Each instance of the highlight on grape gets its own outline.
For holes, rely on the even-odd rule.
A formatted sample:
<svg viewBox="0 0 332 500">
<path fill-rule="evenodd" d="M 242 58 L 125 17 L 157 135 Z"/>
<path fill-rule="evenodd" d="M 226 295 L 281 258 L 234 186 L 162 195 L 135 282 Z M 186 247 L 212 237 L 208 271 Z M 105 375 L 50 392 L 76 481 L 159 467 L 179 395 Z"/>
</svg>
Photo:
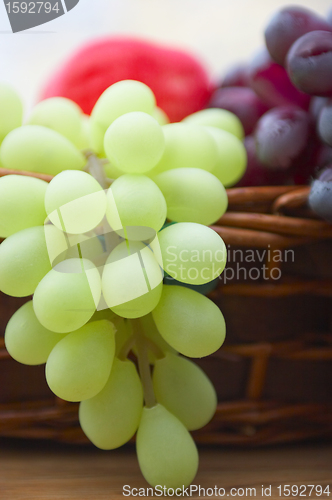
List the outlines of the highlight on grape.
<svg viewBox="0 0 332 500">
<path fill-rule="evenodd" d="M 59 97 L 47 99 L 37 104 L 23 123 L 23 105 L 15 90 L 0 84 L 0 108 L 6 111 L 0 115 L 0 165 L 4 176 L 0 178 L 0 237 L 5 238 L 0 245 L 0 291 L 14 297 L 26 297 L 27 302 L 13 314 L 6 328 L 5 344 L 12 357 L 19 362 L 30 365 L 44 364 L 47 383 L 57 397 L 70 402 L 79 402 L 79 420 L 83 431 L 94 445 L 105 450 L 118 448 L 136 436 L 137 457 L 143 475 L 151 486 L 160 485 L 167 488 L 183 488 L 192 483 L 198 468 L 198 452 L 190 432 L 206 425 L 213 417 L 217 404 L 216 391 L 207 376 L 190 358 L 202 358 L 218 350 L 225 340 L 226 328 L 224 317 L 217 305 L 200 292 L 200 285 L 212 285 L 224 269 L 227 261 L 226 248 L 222 238 L 209 226 L 219 220 L 228 208 L 226 187 L 236 183 L 246 169 L 246 153 L 242 142 L 243 130 L 239 119 L 231 113 L 212 109 L 195 113 L 179 123 L 169 123 L 166 114 L 157 109 L 155 96 L 149 87 L 138 81 L 129 80 L 115 83 L 102 94 L 89 117 L 71 100 Z M 178 279 L 173 287 L 167 284 L 167 276 Z"/>
</svg>

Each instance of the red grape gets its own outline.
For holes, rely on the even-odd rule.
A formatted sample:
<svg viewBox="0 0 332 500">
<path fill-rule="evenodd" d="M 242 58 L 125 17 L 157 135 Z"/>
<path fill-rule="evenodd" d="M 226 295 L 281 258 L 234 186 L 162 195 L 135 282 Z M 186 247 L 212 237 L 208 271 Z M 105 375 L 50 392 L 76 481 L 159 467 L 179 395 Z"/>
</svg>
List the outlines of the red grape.
<svg viewBox="0 0 332 500">
<path fill-rule="evenodd" d="M 332 164 L 332 147 L 329 146 L 325 144 L 320 144 L 320 146 L 317 152 L 315 160 L 315 164 L 320 168 L 325 167 L 330 164 Z"/>
<path fill-rule="evenodd" d="M 256 55 L 249 67 L 249 72 L 250 86 L 263 101 L 270 107 L 288 105 L 297 105 L 305 109 L 309 106 L 310 97 L 296 89 L 291 82 L 284 68 L 272 60 L 267 50 L 264 49 Z"/>
<path fill-rule="evenodd" d="M 287 67 L 290 78 L 297 88 L 306 93 L 319 96 L 332 96 L 332 33 L 329 31 L 313 31 L 304 35 L 293 44 L 287 56 Z"/>
<path fill-rule="evenodd" d="M 330 99 L 327 104 L 323 107 L 319 115 L 317 124 L 318 128 L 318 132 L 322 140 L 332 147 L 332 102 Z"/>
<path fill-rule="evenodd" d="M 310 129 L 310 118 L 308 113 L 301 109 L 295 106 L 286 106 L 273 109 L 269 111 L 259 120 L 255 134 L 256 138 L 257 155 L 260 161 L 267 166 L 272 168 L 289 169 L 300 156 L 306 148 L 308 142 Z"/>
<path fill-rule="evenodd" d="M 247 136 L 244 141 L 244 144 L 246 148 L 248 160 L 247 168 L 241 180 L 237 183 L 236 187 L 257 186 L 278 185 L 286 184 L 287 176 L 286 172 L 279 170 L 275 170 L 267 168 L 259 160 L 256 153 L 256 141 L 254 136 Z"/>
<path fill-rule="evenodd" d="M 328 98 L 324 97 L 313 97 L 310 102 L 310 106 L 309 109 L 310 114 L 315 121 L 317 120 L 319 116 L 321 111 L 326 104 L 328 100 Z"/>
<path fill-rule="evenodd" d="M 238 63 L 240 64 L 235 65 L 228 69 L 228 70 L 224 76 L 221 81 L 220 87 L 224 88 L 227 87 L 245 87 L 249 86 L 248 71 L 248 67 L 246 64 L 242 64 Z"/>
<path fill-rule="evenodd" d="M 209 103 L 209 107 L 225 109 L 237 115 L 240 120 L 241 121 L 245 131 L 245 135 L 250 134 L 254 129 L 258 120 L 268 109 L 266 105 L 255 93 L 252 89 L 244 87 L 230 87 L 218 89 L 214 92 Z"/>
<path fill-rule="evenodd" d="M 310 10 L 299 6 L 290 6 L 281 10 L 274 15 L 270 21 L 265 31 L 265 37 L 266 45 L 272 58 L 280 65 L 284 65 L 287 54 L 290 48 L 295 41 L 303 35 L 311 31 L 324 30 L 332 30 L 332 26 L 322 17 Z"/>
<path fill-rule="evenodd" d="M 330 166 L 320 174 L 319 178 L 313 182 L 310 193 L 309 198 L 309 204 L 313 211 L 318 215 L 328 221 L 332 223 L 332 166 Z"/>
<path fill-rule="evenodd" d="M 322 151 L 324 147 L 316 135 L 314 131 L 309 135 L 309 141 L 308 139 L 307 144 L 302 153 L 294 162 L 290 171 L 292 175 L 293 182 L 296 184 L 309 184 L 316 173 L 323 165 L 323 153 Z"/>
</svg>

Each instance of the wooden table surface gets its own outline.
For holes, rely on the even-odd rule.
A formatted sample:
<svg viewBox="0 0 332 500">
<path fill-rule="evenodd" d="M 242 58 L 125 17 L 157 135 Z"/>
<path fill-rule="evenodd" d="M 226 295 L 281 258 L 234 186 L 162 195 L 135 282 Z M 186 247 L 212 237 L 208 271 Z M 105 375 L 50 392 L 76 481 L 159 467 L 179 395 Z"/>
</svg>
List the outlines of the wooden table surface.
<svg viewBox="0 0 332 500">
<path fill-rule="evenodd" d="M 59 499 L 82 500 L 123 499 L 122 491 L 123 485 L 128 485 L 132 488 L 144 488 L 148 486 L 140 474 L 133 446 L 111 452 L 104 452 L 91 448 L 43 443 L 0 440 L 0 500 L 34 500 Z M 262 498 L 261 488 L 272 485 L 272 495 L 268 497 L 274 499 L 285 498 L 278 494 L 277 486 L 285 484 L 312 484 L 325 486 L 330 485 L 330 497 L 324 496 L 320 498 L 332 498 L 332 445 L 313 444 L 309 445 L 277 447 L 265 449 L 243 450 L 208 448 L 200 448 L 200 469 L 194 483 L 205 488 L 217 486 L 225 488 L 227 494 L 233 487 L 256 488 L 256 498 Z M 244 493 L 242 498 L 250 496 Z M 199 498 L 195 493 L 192 498 Z M 208 498 L 219 498 L 213 495 Z M 240 498 L 237 494 L 234 498 Z"/>
</svg>

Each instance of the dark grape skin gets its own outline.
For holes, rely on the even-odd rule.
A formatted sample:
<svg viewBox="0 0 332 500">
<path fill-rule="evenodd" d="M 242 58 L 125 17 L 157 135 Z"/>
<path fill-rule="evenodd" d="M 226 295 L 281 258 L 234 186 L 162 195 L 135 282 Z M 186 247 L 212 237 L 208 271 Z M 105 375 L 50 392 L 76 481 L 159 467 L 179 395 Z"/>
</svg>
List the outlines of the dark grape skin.
<svg viewBox="0 0 332 500">
<path fill-rule="evenodd" d="M 330 165 L 327 167 L 321 172 L 318 178 L 318 180 L 322 181 L 323 182 L 332 182 L 332 165 Z"/>
<path fill-rule="evenodd" d="M 294 42 L 306 33 L 319 30 L 332 31 L 332 26 L 322 17 L 317 14 L 313 11 L 299 6 L 288 6 L 276 13 L 269 22 L 265 30 L 265 39 L 267 48 L 273 60 L 279 64 L 284 65 L 288 51 Z"/>
<path fill-rule="evenodd" d="M 282 185 L 286 184 L 288 179 L 287 172 L 266 168 L 266 166 L 261 163 L 257 157 L 256 150 L 256 141 L 254 136 L 247 136 L 244 141 L 248 159 L 247 168 L 244 175 L 235 187 L 261 186 L 276 185 Z"/>
<path fill-rule="evenodd" d="M 285 68 L 274 62 L 271 58 L 267 50 L 263 49 L 256 55 L 249 66 L 249 74 L 250 86 L 263 101 L 270 107 L 288 105 L 296 105 L 304 109 L 308 109 L 310 100 L 310 97 L 296 89 L 290 80 Z"/>
<path fill-rule="evenodd" d="M 220 83 L 219 87 L 223 88 L 230 87 L 248 87 L 249 85 L 248 72 L 248 68 L 247 64 L 238 63 L 227 70 Z"/>
<path fill-rule="evenodd" d="M 269 110 L 259 121 L 255 132 L 257 155 L 260 161 L 268 167 L 283 169 L 289 169 L 305 150 L 309 139 L 311 121 L 308 113 L 301 109 L 295 106 L 284 106 Z"/>
<path fill-rule="evenodd" d="M 255 127 L 258 120 L 269 108 L 255 93 L 252 89 L 244 87 L 230 87 L 218 89 L 214 92 L 208 105 L 208 107 L 225 109 L 237 115 L 242 123 L 246 135 L 251 134 Z"/>
<path fill-rule="evenodd" d="M 328 98 L 324 97 L 312 97 L 311 102 L 310 100 L 309 112 L 312 117 L 315 121 L 317 121 L 321 111 L 328 101 Z"/>
<path fill-rule="evenodd" d="M 296 184 L 310 184 L 312 180 L 316 175 L 318 171 L 330 161 L 330 153 L 325 150 L 329 148 L 321 142 L 313 130 L 311 130 L 308 142 L 302 154 L 295 160 L 291 169 L 292 180 Z"/>
<path fill-rule="evenodd" d="M 319 148 L 315 157 L 315 164 L 320 168 L 324 168 L 328 166 L 330 164 L 332 164 L 332 149 L 330 146 L 321 143 Z"/>
<path fill-rule="evenodd" d="M 312 210 L 318 215 L 327 221 L 332 223 L 332 165 L 331 165 L 323 171 L 318 178 L 319 179 L 313 181 L 310 192 L 309 197 L 309 204 Z"/>
<path fill-rule="evenodd" d="M 320 113 L 318 118 L 317 125 L 318 133 L 321 139 L 330 146 L 332 146 L 332 100 L 329 100 L 326 104 L 322 109 Z"/>
<path fill-rule="evenodd" d="M 290 77 L 295 86 L 301 91 L 311 95 L 327 97 L 332 97 L 332 33 L 329 31 L 313 31 L 304 35 L 293 44 L 287 56 L 287 70 Z"/>
<path fill-rule="evenodd" d="M 307 147 L 301 156 L 296 160 L 291 168 L 286 170 L 280 169 L 274 169 L 267 167 L 259 161 L 256 151 L 256 138 L 252 135 L 245 138 L 244 143 L 246 148 L 248 161 L 246 171 L 244 175 L 235 187 L 264 186 L 298 184 L 306 184 L 310 183 L 315 173 L 319 168 L 317 161 L 318 153 L 321 145 L 315 137 L 309 142 Z"/>
</svg>

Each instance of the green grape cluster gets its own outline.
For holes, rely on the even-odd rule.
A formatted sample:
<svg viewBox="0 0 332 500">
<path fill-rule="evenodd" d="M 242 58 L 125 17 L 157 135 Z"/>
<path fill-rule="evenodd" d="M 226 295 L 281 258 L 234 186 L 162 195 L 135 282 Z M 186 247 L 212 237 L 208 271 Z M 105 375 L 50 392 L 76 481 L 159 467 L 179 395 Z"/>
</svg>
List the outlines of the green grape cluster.
<svg viewBox="0 0 332 500">
<path fill-rule="evenodd" d="M 220 348 L 225 338 L 225 322 L 221 311 L 211 300 L 193 288 L 217 279 L 226 265 L 226 247 L 221 238 L 209 227 L 225 213 L 228 201 L 225 186 L 230 186 L 240 178 L 246 168 L 246 154 L 242 143 L 243 131 L 237 118 L 230 113 L 214 109 L 198 112 L 179 123 L 169 123 L 165 114 L 158 108 L 152 90 L 138 81 L 123 81 L 110 86 L 99 99 L 90 117 L 85 116 L 77 105 L 65 98 L 52 98 L 37 104 L 26 121 L 22 122 L 22 104 L 14 91 L 0 84 L 0 162 L 7 175 L 0 178 L 0 237 L 5 238 L 0 247 L 0 291 L 14 297 L 27 297 L 27 302 L 11 317 L 5 332 L 6 347 L 14 360 L 29 365 L 46 364 L 46 377 L 49 387 L 61 399 L 80 403 L 79 420 L 84 433 L 99 448 L 109 450 L 123 445 L 135 435 L 139 465 L 145 478 L 152 486 L 181 487 L 191 483 L 198 469 L 198 452 L 189 431 L 199 429 L 210 421 L 216 409 L 217 399 L 215 389 L 205 374 L 190 358 L 208 356 Z M 175 280 L 191 287 L 163 285 L 164 271 Z M 43 175 L 53 176 L 49 183 Z M 22 175 L 22 170 L 36 174 Z"/>
</svg>

